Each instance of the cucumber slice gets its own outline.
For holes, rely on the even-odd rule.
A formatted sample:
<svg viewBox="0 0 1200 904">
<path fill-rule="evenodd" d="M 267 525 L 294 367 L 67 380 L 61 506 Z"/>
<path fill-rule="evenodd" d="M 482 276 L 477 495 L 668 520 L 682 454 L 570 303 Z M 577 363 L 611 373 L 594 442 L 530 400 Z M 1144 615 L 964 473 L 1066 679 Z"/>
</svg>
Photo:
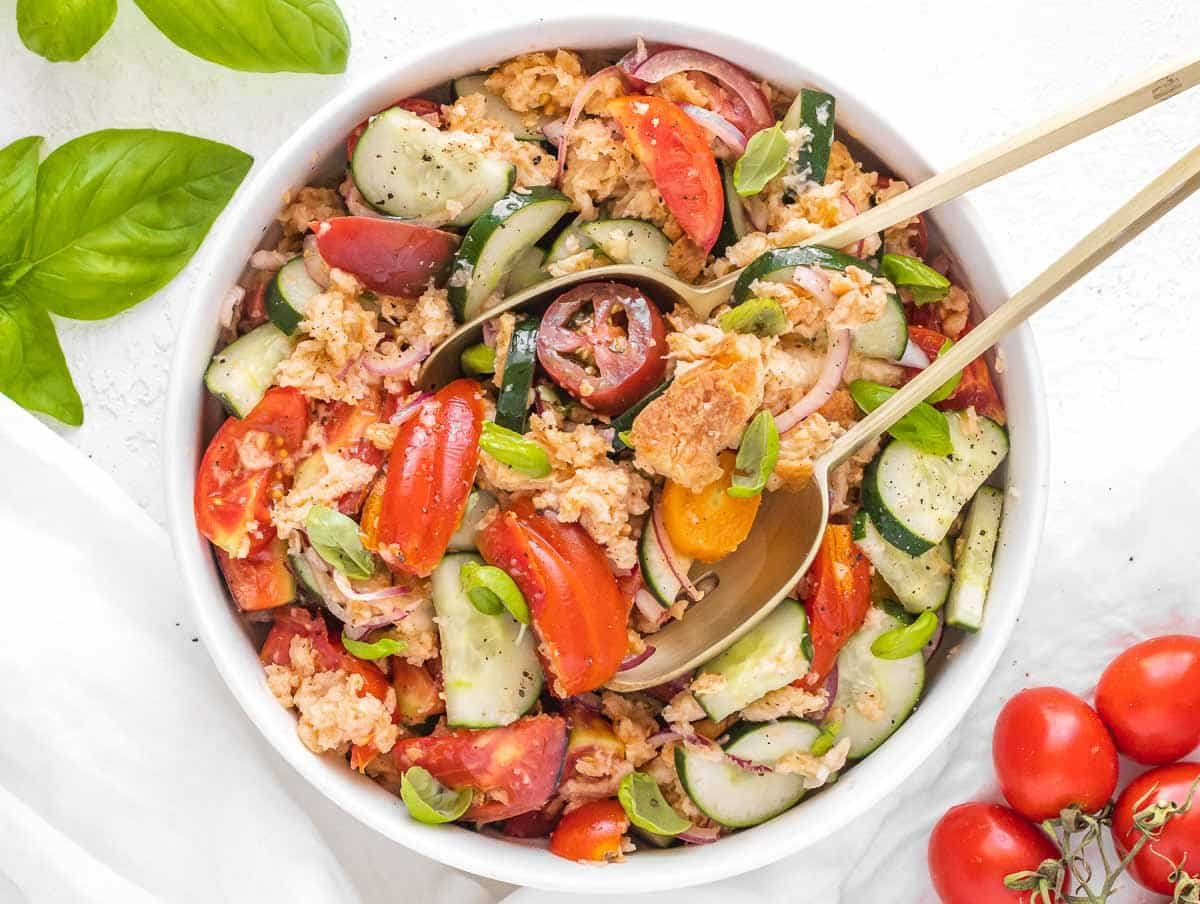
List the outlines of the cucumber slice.
<svg viewBox="0 0 1200 904">
<path fill-rule="evenodd" d="M 947 458 L 926 453 L 900 441 L 890 442 L 867 468 L 862 487 L 862 504 L 885 541 L 915 557 L 942 542 L 962 507 L 1008 455 L 1008 438 L 1004 429 L 989 419 L 977 416 L 978 434 L 973 436 L 966 433 L 967 414 L 963 412 L 946 412 L 953 452 Z"/>
<path fill-rule="evenodd" d="M 615 263 L 626 263 L 645 266 L 669 272 L 666 262 L 670 247 L 670 242 L 659 228 L 650 223 L 635 219 L 599 220 L 579 226 L 579 231 L 588 238 L 609 258 Z"/>
<path fill-rule="evenodd" d="M 547 279 L 548 275 L 543 266 L 546 254 L 543 250 L 535 246 L 529 248 L 515 260 L 510 270 L 505 288 L 505 295 L 510 296 L 518 293 Z"/>
<path fill-rule="evenodd" d="M 449 203 L 462 204 L 462 210 L 447 220 L 454 225 L 468 225 L 480 216 L 509 191 L 515 179 L 515 167 L 507 162 L 482 155 L 452 133 L 441 132 L 416 114 L 399 108 L 391 108 L 373 117 L 356 146 L 350 168 L 354 182 L 368 204 L 383 213 L 404 219 L 443 225 Z"/>
<path fill-rule="evenodd" d="M 861 355 L 895 361 L 903 357 L 908 341 L 908 324 L 903 305 L 897 295 L 889 293 L 887 305 L 880 317 L 854 331 L 852 343 L 853 350 Z"/>
<path fill-rule="evenodd" d="M 487 512 L 497 505 L 497 500 L 488 492 L 474 488 L 469 494 L 467 504 L 459 525 L 449 541 L 448 548 L 449 552 L 461 552 L 477 550 L 476 538 L 481 520 Z"/>
<path fill-rule="evenodd" d="M 926 610 L 935 611 L 945 603 L 950 590 L 952 573 L 950 543 L 948 539 L 918 556 L 912 556 L 887 542 L 878 531 L 865 510 L 860 510 L 855 517 L 852 530 L 855 541 L 907 611 L 916 614 Z"/>
<path fill-rule="evenodd" d="M 833 96 L 823 92 L 809 89 L 801 89 L 783 118 L 782 125 L 785 130 L 794 130 L 802 125 L 808 127 L 812 134 L 811 142 L 801 149 L 796 159 L 791 165 L 790 174 L 800 179 L 823 185 L 826 176 L 834 135 L 836 102 Z M 784 198 L 789 202 L 795 198 Z"/>
<path fill-rule="evenodd" d="M 540 185 L 524 192 L 512 192 L 497 201 L 472 224 L 455 256 L 448 283 L 450 303 L 461 320 L 468 321 L 482 313 L 484 303 L 501 285 L 514 263 L 546 233 L 570 207 L 570 199 L 553 189 Z"/>
<path fill-rule="evenodd" d="M 530 710 L 537 702 L 543 682 L 532 631 L 524 631 L 506 611 L 493 616 L 480 613 L 461 590 L 459 569 L 467 562 L 484 563 L 480 557 L 468 554 L 452 554 L 444 557 L 432 574 L 432 593 L 441 642 L 442 673 L 448 725 L 475 728 L 497 727 L 510 724 Z"/>
<path fill-rule="evenodd" d="M 552 118 L 539 114 L 535 128 L 528 127 L 523 115 L 513 110 L 498 96 L 486 90 L 484 86 L 488 76 L 484 72 L 458 78 L 453 81 L 453 88 L 456 99 L 473 94 L 481 94 L 484 99 L 484 111 L 486 116 L 499 122 L 513 134 L 517 140 L 540 142 L 546 139 L 541 127 Z"/>
<path fill-rule="evenodd" d="M 945 615 L 948 626 L 971 632 L 981 629 L 1003 507 L 1003 491 L 986 485 L 980 488 L 969 508 L 960 537 L 960 546 L 954 567 L 954 578 Z"/>
<path fill-rule="evenodd" d="M 291 336 L 305 318 L 307 305 L 310 299 L 324 290 L 309 275 L 302 256 L 297 256 L 288 261 L 268 284 L 265 294 L 265 304 L 269 319 L 283 332 Z"/>
<path fill-rule="evenodd" d="M 516 322 L 509 345 L 497 401 L 495 421 L 498 425 L 522 434 L 526 431 L 529 401 L 536 363 L 536 344 L 539 322 L 530 318 Z"/>
<path fill-rule="evenodd" d="M 757 722 L 741 721 L 732 726 L 727 733 L 728 739 L 724 746 L 726 752 L 751 763 L 762 765 L 773 765 L 786 754 L 799 750 L 809 751 L 821 733 L 821 728 L 813 723 L 797 718 L 784 718 L 773 722 Z"/>
<path fill-rule="evenodd" d="M 719 721 L 772 691 L 788 684 L 808 672 L 809 663 L 803 649 L 807 631 L 807 619 L 803 604 L 793 599 L 785 599 L 771 613 L 728 649 L 701 667 L 701 673 L 716 673 L 726 680 L 720 690 L 707 694 L 694 694 L 697 700 L 711 719 Z"/>
<path fill-rule="evenodd" d="M 755 296 L 750 285 L 757 280 L 789 282 L 796 267 L 815 266 L 837 271 L 844 271 L 851 265 L 866 269 L 865 262 L 835 249 L 812 245 L 808 246 L 790 246 L 764 252 L 742 271 L 735 283 L 730 303 L 736 306 Z"/>
<path fill-rule="evenodd" d="M 205 384 L 208 390 L 219 399 L 230 413 L 240 418 L 245 417 L 260 401 L 272 384 L 275 369 L 292 350 L 293 340 L 272 323 L 265 323 L 237 339 L 214 356 L 205 374 Z"/>
<path fill-rule="evenodd" d="M 682 589 L 682 584 L 668 564 L 659 542 L 652 520 L 648 516 L 639 543 L 639 559 L 641 574 L 648 590 L 664 608 L 670 608 L 677 599 Z M 692 563 L 691 559 L 676 555 L 677 566 L 684 570 L 685 576 Z"/>
<path fill-rule="evenodd" d="M 734 167 L 731 162 L 718 161 L 722 179 L 725 210 L 721 231 L 713 250 L 713 255 L 722 256 L 728 247 L 734 244 L 751 232 L 755 231 L 747 216 L 733 181 Z"/>
<path fill-rule="evenodd" d="M 901 725 L 914 709 L 924 686 L 925 668 L 923 653 L 919 651 L 903 659 L 889 660 L 878 658 L 871 651 L 871 646 L 876 638 L 885 632 L 901 626 L 901 622 L 880 608 L 868 614 L 868 623 L 849 640 L 838 656 L 838 688 L 834 701 L 835 706 L 841 707 L 843 716 L 838 738 L 849 737 L 851 742 L 848 758 L 860 759 L 875 749 Z M 868 718 L 856 704 L 868 693 L 880 708 L 879 719 Z"/>
<path fill-rule="evenodd" d="M 575 217 L 558 235 L 551 244 L 544 261 L 544 267 L 559 261 L 595 246 L 592 241 L 582 230 L 582 226 L 586 224 L 581 217 Z"/>
<path fill-rule="evenodd" d="M 288 558 L 288 565 L 304 595 L 324 604 L 325 596 L 320 584 L 316 578 L 311 566 L 303 555 L 291 554 Z"/>
</svg>

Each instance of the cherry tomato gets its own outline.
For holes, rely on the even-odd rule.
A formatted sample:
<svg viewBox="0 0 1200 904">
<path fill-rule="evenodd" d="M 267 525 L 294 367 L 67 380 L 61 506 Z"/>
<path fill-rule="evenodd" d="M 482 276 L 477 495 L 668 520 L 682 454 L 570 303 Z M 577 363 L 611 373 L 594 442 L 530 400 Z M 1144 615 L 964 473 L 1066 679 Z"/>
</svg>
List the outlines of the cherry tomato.
<svg viewBox="0 0 1200 904">
<path fill-rule="evenodd" d="M 1150 765 L 1171 763 L 1187 755 L 1200 744 L 1200 637 L 1189 635 L 1169 635 L 1151 639 L 1135 645 L 1114 659 L 1102 675 L 1096 694 L 1096 708 L 1111 732 L 1119 750 L 1135 761 Z"/>
<path fill-rule="evenodd" d="M 327 453 L 336 453 L 347 459 L 356 459 L 377 467 L 383 464 L 387 454 L 366 438 L 366 429 L 383 420 L 384 402 L 382 392 L 372 388 L 356 405 L 338 401 L 332 405 L 325 423 L 323 451 Z M 368 494 L 368 489 L 364 488 L 343 495 L 338 501 L 337 509 L 350 517 L 356 517 Z M 301 470 L 311 467 L 324 470 L 324 456 L 314 455 L 302 463 Z M 388 397 L 389 408 L 394 397 Z"/>
<path fill-rule="evenodd" d="M 735 468 L 736 458 L 734 452 L 724 452 L 718 457 L 725 475 L 696 493 L 669 479 L 664 485 L 661 501 L 664 527 L 675 549 L 680 555 L 706 562 L 715 562 L 735 551 L 750 533 L 762 498 L 761 494 L 748 497 L 735 497 L 728 494 Z"/>
<path fill-rule="evenodd" d="M 276 611 L 272 627 L 260 652 L 260 660 L 265 664 L 289 665 L 291 661 L 290 647 L 294 637 L 305 637 L 311 645 L 317 663 L 323 671 L 343 671 L 361 676 L 364 680 L 359 696 L 371 695 L 385 701 L 390 685 L 386 676 L 375 663 L 359 659 L 346 652 L 339 636 L 330 636 L 324 619 L 301 607 L 296 606 Z"/>
<path fill-rule="evenodd" d="M 396 767 L 402 771 L 414 765 L 422 766 L 444 785 L 458 789 L 469 787 L 479 792 L 464 817 L 468 821 L 491 822 L 509 818 L 542 807 L 556 790 L 564 759 L 567 735 L 566 722 L 559 716 L 539 715 L 520 719 L 505 727 L 478 730 L 464 729 L 442 730 L 426 737 L 400 738 L 392 752 Z"/>
<path fill-rule="evenodd" d="M 393 296 L 413 296 L 421 294 L 430 282 L 444 271 L 459 243 L 458 236 L 428 226 L 394 220 L 361 216 L 334 217 L 315 226 L 319 252 L 328 265 L 348 272 L 359 278 L 366 287 L 374 291 Z"/>
<path fill-rule="evenodd" d="M 1194 876 L 1200 872 L 1200 789 L 1195 786 L 1200 777 L 1200 763 L 1186 762 L 1150 770 L 1132 781 L 1119 797 L 1113 813 L 1113 837 L 1119 853 L 1125 857 L 1142 835 L 1134 824 L 1134 815 L 1155 803 L 1170 801 L 1182 807 L 1192 794 L 1190 808 L 1184 813 L 1171 817 L 1156 838 L 1148 843 L 1135 857 L 1130 866 L 1131 876 L 1146 889 L 1165 895 L 1173 894 L 1174 883 L 1171 877 L 1175 867 L 1182 866 L 1186 872 Z"/>
<path fill-rule="evenodd" d="M 440 129 L 441 123 L 441 106 L 435 102 L 422 98 L 406 98 L 396 102 L 393 106 L 408 110 L 425 119 Z M 369 119 L 359 122 L 346 138 L 347 158 L 351 160 L 358 142 L 369 123 Z"/>
<path fill-rule="evenodd" d="M 558 297 L 547 309 L 537 333 L 537 352 L 539 361 L 555 381 L 589 408 L 607 415 L 620 414 L 662 382 L 667 368 L 666 327 L 657 307 L 641 292 L 633 287 L 611 282 L 595 282 L 580 285 Z"/>
<path fill-rule="evenodd" d="M 943 410 L 962 410 L 973 406 L 978 414 L 1003 425 L 1006 421 L 1006 414 L 1003 403 L 994 387 L 986 361 L 981 357 L 974 360 L 963 369 L 960 381 L 953 394 L 948 398 L 938 403 L 936 407 Z M 931 361 L 936 358 L 947 337 L 933 329 L 909 325 L 909 338 L 925 352 Z M 907 369 L 910 378 L 920 372 L 915 369 Z"/>
<path fill-rule="evenodd" d="M 259 611 L 290 604 L 296 600 L 296 587 L 295 580 L 287 565 L 287 543 L 276 538 L 264 548 L 244 558 L 232 558 L 223 550 L 217 549 L 217 558 L 230 592 L 241 611 Z"/>
<path fill-rule="evenodd" d="M 390 454 L 387 477 L 378 517 L 377 536 L 378 552 L 390 569 L 427 577 L 444 555 L 451 537 L 462 518 L 478 464 L 479 444 L 484 413 L 479 383 L 462 378 L 447 385 L 422 403 L 419 409 L 401 425 Z"/>
<path fill-rule="evenodd" d="M 1052 842 L 1034 826 L 1010 809 L 994 804 L 971 802 L 952 807 L 934 827 L 929 840 L 927 855 L 929 869 L 935 891 L 944 904 L 1031 904 L 1031 892 L 1008 890 L 1003 883 L 1005 877 L 1016 872 L 1036 870 L 1044 860 L 1060 858 L 1060 853 Z"/>
<path fill-rule="evenodd" d="M 271 489 L 279 480 L 278 464 L 260 468 L 247 468 L 238 448 L 244 442 L 257 447 L 268 457 L 278 462 L 297 451 L 302 443 L 309 421 L 307 402 L 299 389 L 275 387 L 269 390 L 255 408 L 243 419 L 229 417 L 213 437 L 200 464 L 194 494 L 195 517 L 200 532 L 218 547 L 234 557 L 244 557 L 262 549 L 275 537 L 268 507 Z"/>
<path fill-rule="evenodd" d="M 485 526 L 477 537 L 478 550 L 487 562 L 509 572 L 529 603 L 533 628 L 539 640 L 539 651 L 551 680 L 551 692 L 563 699 L 602 687 L 615 673 L 626 654 L 629 601 L 622 595 L 603 550 L 579 524 L 559 522 L 553 515 L 537 513 L 528 498 L 520 499 Z"/>
<path fill-rule="evenodd" d="M 1096 712 L 1083 700 L 1064 690 L 1052 686 L 1023 690 L 1009 700 L 998 716 L 993 737 L 993 761 L 1002 792 L 1014 809 L 1033 821 L 1056 818 L 1064 807 L 1076 804 L 1089 814 L 1102 808 L 1112 797 L 1118 778 L 1117 752 L 1112 739 Z"/>
<path fill-rule="evenodd" d="M 706 252 L 710 251 L 718 238 L 724 217 L 724 200 L 721 179 L 709 140 L 697 124 L 675 104 L 659 97 L 632 95 L 618 98 L 608 102 L 607 110 L 622 128 L 627 142 L 635 155 L 650 173 L 667 206 L 686 234 Z"/>
<path fill-rule="evenodd" d="M 822 542 L 810 570 L 811 579 L 809 595 L 805 602 L 813 651 L 813 659 L 809 671 L 801 681 L 811 687 L 819 685 L 834 667 L 839 652 L 852 635 L 861 627 L 870 605 L 871 566 L 865 556 L 853 541 L 850 526 L 832 524 L 827 526 Z"/>
<path fill-rule="evenodd" d="M 620 803 L 615 798 L 589 802 L 566 814 L 559 822 L 550 837 L 550 849 L 552 853 L 569 860 L 592 862 L 609 862 L 622 859 L 623 836 L 629 830 L 629 821 Z"/>
<path fill-rule="evenodd" d="M 445 704 L 440 695 L 439 681 L 424 667 L 413 665 L 399 658 L 393 658 L 391 662 L 392 684 L 397 696 L 397 720 L 406 725 L 421 725 L 435 715 L 445 712 Z"/>
<path fill-rule="evenodd" d="M 541 809 L 528 812 L 506 820 L 502 828 L 503 834 L 513 837 L 522 838 L 544 838 L 549 836 L 557 823 L 562 807 L 552 802 Z"/>
</svg>

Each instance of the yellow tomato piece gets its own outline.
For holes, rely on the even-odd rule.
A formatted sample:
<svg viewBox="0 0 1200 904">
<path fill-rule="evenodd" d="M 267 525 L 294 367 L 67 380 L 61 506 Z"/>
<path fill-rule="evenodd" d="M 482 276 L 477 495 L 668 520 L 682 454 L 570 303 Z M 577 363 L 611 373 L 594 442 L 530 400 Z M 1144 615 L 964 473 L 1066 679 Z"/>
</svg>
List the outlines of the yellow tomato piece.
<svg viewBox="0 0 1200 904">
<path fill-rule="evenodd" d="M 383 492 L 385 485 L 385 479 L 376 479 L 364 503 L 361 515 L 359 537 L 364 547 L 373 552 L 378 552 L 378 531 L 383 499 Z"/>
<path fill-rule="evenodd" d="M 723 452 L 719 459 L 724 475 L 698 492 L 693 492 L 669 480 L 665 483 L 661 501 L 664 526 L 676 551 L 681 555 L 709 563 L 714 562 L 732 553 L 750 534 L 761 500 L 761 494 L 746 498 L 735 498 L 725 491 L 731 486 L 736 457 L 733 452 Z"/>
</svg>

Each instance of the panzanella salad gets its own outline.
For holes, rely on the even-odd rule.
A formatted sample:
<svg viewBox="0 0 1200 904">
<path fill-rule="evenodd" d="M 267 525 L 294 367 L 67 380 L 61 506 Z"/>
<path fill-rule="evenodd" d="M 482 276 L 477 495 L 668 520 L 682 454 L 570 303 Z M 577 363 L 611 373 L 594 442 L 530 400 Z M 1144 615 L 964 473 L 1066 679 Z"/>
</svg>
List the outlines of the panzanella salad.
<svg viewBox="0 0 1200 904">
<path fill-rule="evenodd" d="M 802 489 L 833 440 L 970 329 L 970 300 L 946 254 L 931 250 L 919 216 L 845 249 L 800 244 L 908 187 L 863 165 L 840 138 L 834 97 L 808 88 L 794 96 L 702 51 L 638 46 L 620 59 L 560 50 L 527 54 L 381 110 L 348 135 L 343 176 L 298 190 L 281 211 L 275 246 L 255 253 L 222 312 L 224 337 L 205 382 L 230 413 L 205 453 L 194 493 L 198 528 L 211 541 L 237 607 L 261 628 L 265 680 L 314 754 L 332 752 L 401 797 L 415 819 L 549 841 L 552 852 L 581 861 L 619 860 L 637 847 L 706 843 L 784 812 L 884 742 L 915 708 L 943 629 L 980 629 L 1004 497 L 985 483 L 1007 454 L 1004 409 L 984 360 L 977 360 L 831 477 L 833 517 L 810 573 L 765 620 L 697 672 L 641 694 L 606 690 L 616 674 L 653 656 L 656 631 L 704 606 L 711 567 L 747 540 L 764 494 Z M 500 314 L 461 356 L 461 377 L 433 393 L 414 390 L 422 362 L 461 324 L 538 281 L 615 262 L 636 262 L 700 284 L 740 270 L 731 301 L 703 319 L 684 305 L 667 309 L 635 287 L 600 278 L 568 289 L 539 313 Z"/>
</svg>

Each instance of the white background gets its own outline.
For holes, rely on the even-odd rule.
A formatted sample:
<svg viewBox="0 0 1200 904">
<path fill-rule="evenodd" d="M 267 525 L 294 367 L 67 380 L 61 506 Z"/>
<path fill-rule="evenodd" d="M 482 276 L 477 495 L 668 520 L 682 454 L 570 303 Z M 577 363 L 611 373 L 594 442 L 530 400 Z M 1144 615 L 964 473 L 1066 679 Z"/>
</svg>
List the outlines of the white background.
<svg viewBox="0 0 1200 904">
<path fill-rule="evenodd" d="M 1200 630 L 1195 542 L 1200 511 L 1200 403 L 1196 375 L 1200 330 L 1200 199 L 1193 199 L 1033 320 L 1049 399 L 1052 460 L 1047 534 L 1025 614 L 997 674 L 953 742 L 867 823 L 842 833 L 818 851 L 729 888 L 754 888 L 756 897 L 795 901 L 929 901 L 923 885 L 923 847 L 928 828 L 947 805 L 974 794 L 993 793 L 988 751 L 990 725 L 1001 702 L 1019 686 L 1051 682 L 1087 693 L 1106 660 L 1132 638 L 1169 629 Z M 1157 62 L 1200 47 L 1200 7 L 1195 0 L 916 0 L 844 4 L 610 2 L 606 7 L 682 17 L 774 45 L 849 88 L 893 122 L 939 167 Z M 129 0 L 122 0 L 114 28 L 82 63 L 52 65 L 23 50 L 13 24 L 15 0 L 0 0 L 0 145 L 27 134 L 44 134 L 50 147 L 95 128 L 147 126 L 180 130 L 233 143 L 263 160 L 308 114 L 348 83 L 436 37 L 550 14 L 557 5 L 517 0 L 416 4 L 394 0 L 340 0 L 355 39 L 349 71 L 341 76 L 249 75 L 222 70 L 177 50 L 158 34 Z M 1200 93 L 1192 92 L 979 191 L 973 196 L 1011 287 L 1026 281 L 1200 138 Z M 60 432 L 106 471 L 156 520 L 163 520 L 159 440 L 168 367 L 178 322 L 190 299 L 191 273 L 185 272 L 173 285 L 132 311 L 104 323 L 58 323 L 86 409 L 85 426 Z"/>
</svg>

